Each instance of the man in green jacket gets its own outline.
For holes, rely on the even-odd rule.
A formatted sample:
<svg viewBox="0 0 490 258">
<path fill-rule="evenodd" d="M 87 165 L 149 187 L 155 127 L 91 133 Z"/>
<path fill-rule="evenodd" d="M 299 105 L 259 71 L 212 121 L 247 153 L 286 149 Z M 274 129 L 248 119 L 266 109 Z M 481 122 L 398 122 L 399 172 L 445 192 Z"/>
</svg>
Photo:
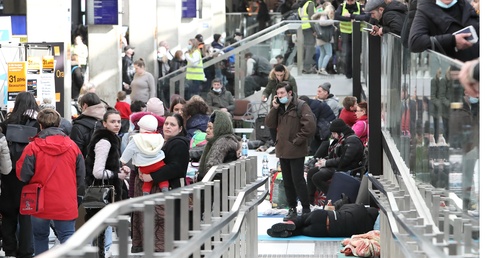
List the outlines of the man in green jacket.
<svg viewBox="0 0 490 258">
<path fill-rule="evenodd" d="M 212 82 L 212 90 L 208 92 L 207 97 L 207 104 L 214 110 L 220 110 L 224 112 L 228 112 L 232 114 L 235 108 L 234 98 L 230 92 L 225 89 L 221 83 L 221 79 L 215 78 Z"/>
</svg>

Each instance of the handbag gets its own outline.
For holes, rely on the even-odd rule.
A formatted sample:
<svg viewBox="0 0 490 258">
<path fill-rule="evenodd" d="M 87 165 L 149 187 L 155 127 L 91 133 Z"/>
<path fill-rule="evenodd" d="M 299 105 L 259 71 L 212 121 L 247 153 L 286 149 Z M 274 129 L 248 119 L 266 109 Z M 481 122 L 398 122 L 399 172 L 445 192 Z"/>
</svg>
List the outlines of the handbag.
<svg viewBox="0 0 490 258">
<path fill-rule="evenodd" d="M 87 209 L 102 209 L 107 205 L 114 202 L 115 191 L 115 187 L 112 185 L 104 185 L 104 179 L 102 179 L 102 185 L 94 185 L 95 180 L 87 189 L 83 198 L 82 202 L 82 206 Z M 108 179 L 108 173 L 107 176 Z"/>
<path fill-rule="evenodd" d="M 44 211 L 44 186 L 49 180 L 53 174 L 57 165 L 57 162 L 53 167 L 53 168 L 45 183 L 44 184 L 38 183 L 33 183 L 23 186 L 21 193 L 20 203 L 20 207 L 19 212 L 23 215 L 33 215 Z"/>
</svg>

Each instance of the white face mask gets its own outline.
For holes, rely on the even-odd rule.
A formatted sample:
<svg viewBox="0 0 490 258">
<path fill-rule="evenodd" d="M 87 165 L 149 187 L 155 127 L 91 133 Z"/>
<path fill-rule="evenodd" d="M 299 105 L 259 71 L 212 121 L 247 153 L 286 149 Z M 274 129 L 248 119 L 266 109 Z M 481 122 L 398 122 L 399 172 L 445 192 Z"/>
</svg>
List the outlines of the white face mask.
<svg viewBox="0 0 490 258">
<path fill-rule="evenodd" d="M 451 7 L 456 4 L 458 0 L 453 0 L 451 3 L 447 4 L 444 3 L 440 0 L 436 0 L 436 4 L 442 8 L 447 9 Z"/>
<path fill-rule="evenodd" d="M 220 38 L 219 41 L 220 43 L 224 44 L 225 43 L 225 39 L 224 38 Z"/>
<path fill-rule="evenodd" d="M 213 88 L 213 91 L 217 93 L 220 93 L 221 92 L 221 88 L 217 89 Z"/>
</svg>

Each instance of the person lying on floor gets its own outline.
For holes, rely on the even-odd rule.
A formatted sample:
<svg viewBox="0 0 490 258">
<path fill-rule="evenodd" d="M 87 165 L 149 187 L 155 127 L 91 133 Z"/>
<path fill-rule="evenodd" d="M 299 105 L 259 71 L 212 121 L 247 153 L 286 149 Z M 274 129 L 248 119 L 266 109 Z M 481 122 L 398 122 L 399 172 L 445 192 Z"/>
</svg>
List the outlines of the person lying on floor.
<svg viewBox="0 0 490 258">
<path fill-rule="evenodd" d="M 313 237 L 349 237 L 356 234 L 362 234 L 372 230 L 375 222 L 379 213 L 377 208 L 369 207 L 357 204 L 345 204 L 341 205 L 336 205 L 336 210 L 315 210 L 303 216 L 298 216 L 296 219 L 275 224 L 271 228 L 267 230 L 267 234 L 272 237 L 280 237 L 284 238 L 288 237 L 301 235 Z"/>
</svg>

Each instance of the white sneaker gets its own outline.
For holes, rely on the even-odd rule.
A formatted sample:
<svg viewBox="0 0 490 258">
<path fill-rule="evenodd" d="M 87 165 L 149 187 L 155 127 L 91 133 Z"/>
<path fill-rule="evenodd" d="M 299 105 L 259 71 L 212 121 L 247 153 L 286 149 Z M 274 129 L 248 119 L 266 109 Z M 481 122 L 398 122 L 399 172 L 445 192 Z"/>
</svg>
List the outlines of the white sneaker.
<svg viewBox="0 0 490 258">
<path fill-rule="evenodd" d="M 320 210 L 324 208 L 323 207 L 318 205 L 311 205 L 310 203 L 310 210 L 312 211 L 316 210 Z"/>
<path fill-rule="evenodd" d="M 108 250 L 110 251 L 106 251 L 105 254 L 105 258 L 109 258 L 112 257 L 112 251 Z"/>
</svg>

